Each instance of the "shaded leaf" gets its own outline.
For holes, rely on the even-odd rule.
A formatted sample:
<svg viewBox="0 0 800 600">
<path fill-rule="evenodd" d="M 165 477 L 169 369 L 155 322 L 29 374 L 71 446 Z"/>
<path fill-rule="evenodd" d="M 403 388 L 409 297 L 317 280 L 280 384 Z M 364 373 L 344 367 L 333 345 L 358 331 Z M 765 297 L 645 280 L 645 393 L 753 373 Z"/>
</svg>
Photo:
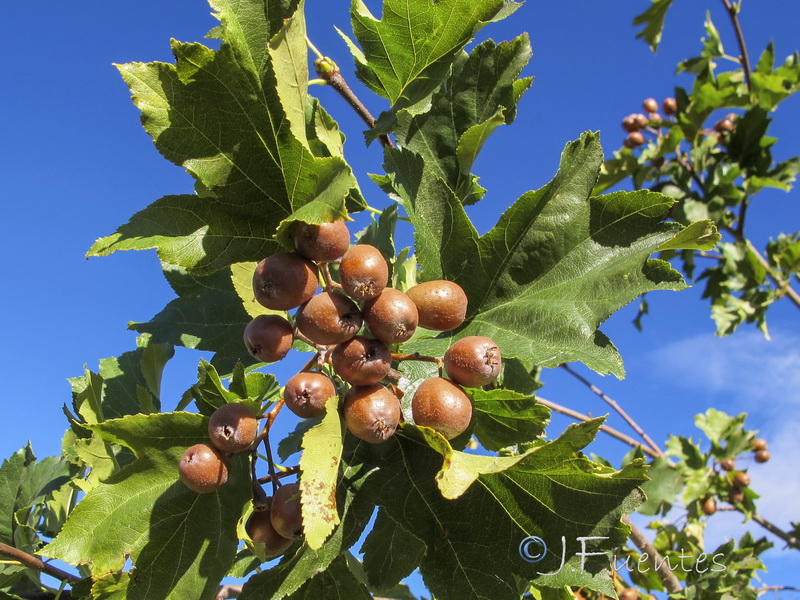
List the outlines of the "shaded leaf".
<svg viewBox="0 0 800 600">
<path fill-rule="evenodd" d="M 72 564 L 90 564 L 94 577 L 100 577 L 123 568 L 128 555 L 135 565 L 135 577 L 119 579 L 113 587 L 125 590 L 125 599 L 213 598 L 218 585 L 236 554 L 237 544 L 236 525 L 251 494 L 250 479 L 245 457 L 232 458 L 228 482 L 217 492 L 196 495 L 179 481 L 177 464 L 186 447 L 207 440 L 207 422 L 202 416 L 183 413 L 136 415 L 87 426 L 111 443 L 124 445 L 136 453 L 136 460 L 103 483 L 92 489 L 76 507 L 59 535 L 42 553 Z M 118 527 L 125 522 L 124 531 Z"/>
</svg>

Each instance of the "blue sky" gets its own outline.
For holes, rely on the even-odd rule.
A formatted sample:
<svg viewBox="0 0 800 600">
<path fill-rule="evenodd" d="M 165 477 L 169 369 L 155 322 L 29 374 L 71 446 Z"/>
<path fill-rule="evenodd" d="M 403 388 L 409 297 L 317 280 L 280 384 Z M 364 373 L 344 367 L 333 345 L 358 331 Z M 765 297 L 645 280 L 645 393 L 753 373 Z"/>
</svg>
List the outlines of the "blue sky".
<svg viewBox="0 0 800 600">
<path fill-rule="evenodd" d="M 169 38 L 198 42 L 215 23 L 204 1 L 91 1 L 37 7 L 15 2 L 5 7 L 7 47 L 0 57 L 4 78 L 0 102 L 4 119 L 2 252 L 7 266 L 0 320 L 3 413 L 12 424 L 0 438 L 0 456 L 6 457 L 30 441 L 39 457 L 57 453 L 66 423 L 59 407 L 71 399 L 67 378 L 82 375 L 84 364 L 96 370 L 99 358 L 118 355 L 134 347 L 135 334 L 125 329 L 128 321 L 146 321 L 173 298 L 152 252 L 120 253 L 109 258 L 84 260 L 85 252 L 96 238 L 110 233 L 133 213 L 164 194 L 191 193 L 192 179 L 160 156 L 142 129 L 127 90 L 111 63 L 170 59 Z M 587 130 L 599 130 L 608 155 L 625 137 L 618 123 L 648 96 L 664 99 L 681 80 L 673 75 L 675 63 L 698 52 L 706 9 L 710 11 L 730 54 L 736 54 L 731 29 L 717 2 L 676 1 L 668 18 L 664 42 L 655 57 L 636 36 L 630 21 L 648 2 L 530 1 L 514 17 L 483 30 L 480 38 L 509 39 L 526 30 L 531 35 L 533 57 L 525 74 L 537 77 L 520 106 L 516 124 L 498 129 L 474 168 L 489 193 L 470 215 L 488 229 L 503 210 L 524 191 L 541 187 L 554 175 L 563 146 Z M 692 416 L 712 405 L 730 412 L 751 412 L 751 427 L 762 429 L 769 438 L 774 460 L 753 470 L 753 485 L 764 497 L 762 513 L 784 526 L 793 515 L 779 498 L 798 497 L 800 485 L 797 469 L 800 447 L 791 425 L 800 411 L 800 313 L 790 305 L 775 306 L 770 315 L 771 343 L 749 328 L 724 341 L 717 339 L 699 288 L 685 292 L 650 294 L 651 313 L 641 334 L 630 325 L 636 307 L 622 309 L 602 328 L 620 348 L 628 373 L 626 380 L 592 378 L 620 402 L 659 443 L 671 432 L 696 436 Z M 779 61 L 796 49 L 800 6 L 797 0 L 775 0 L 768 3 L 744 3 L 743 26 L 753 58 L 774 38 Z M 362 125 L 331 90 L 317 87 L 314 91 L 348 134 L 347 155 L 372 206 L 384 206 L 386 198 L 363 174 L 380 170 L 380 148 L 361 144 Z M 764 192 L 750 210 L 748 228 L 759 246 L 782 225 L 787 232 L 800 229 L 799 193 Z M 322 52 L 334 58 L 348 75 L 353 69 L 346 48 L 332 26 L 348 29 L 347 2 L 324 3 L 309 0 L 309 35 Z M 568 375 L 558 370 L 545 376 L 544 396 L 583 411 L 603 415 L 607 408 Z M 777 159 L 799 154 L 800 101 L 795 96 L 776 113 Z M 177 403 L 181 392 L 194 380 L 199 353 L 179 350 L 165 377 L 165 408 Z M 795 556 L 779 559 L 764 580 L 773 585 L 792 583 L 788 569 L 799 564 Z M 615 441 L 601 439 L 592 450 L 613 459 L 627 450 Z M 384 101 L 368 94 L 350 73 L 348 80 L 376 115 Z M 737 535 L 737 521 L 713 528 L 714 536 Z M 568 422 L 556 417 L 550 435 L 556 435 Z M 277 373 L 285 381 L 292 372 Z"/>
</svg>

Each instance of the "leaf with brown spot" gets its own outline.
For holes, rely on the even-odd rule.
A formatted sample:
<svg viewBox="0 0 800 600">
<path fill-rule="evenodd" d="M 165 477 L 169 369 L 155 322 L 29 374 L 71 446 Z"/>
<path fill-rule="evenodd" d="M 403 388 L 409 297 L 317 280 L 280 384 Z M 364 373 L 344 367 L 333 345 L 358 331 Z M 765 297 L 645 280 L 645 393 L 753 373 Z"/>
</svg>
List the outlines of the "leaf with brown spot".
<svg viewBox="0 0 800 600">
<path fill-rule="evenodd" d="M 302 446 L 300 486 L 305 538 L 310 549 L 316 550 L 320 548 L 339 522 L 339 517 L 336 505 L 336 491 L 343 446 L 343 426 L 338 410 L 339 400 L 338 396 L 333 396 L 326 402 L 326 413 L 321 422 L 306 433 L 303 438 Z"/>
</svg>

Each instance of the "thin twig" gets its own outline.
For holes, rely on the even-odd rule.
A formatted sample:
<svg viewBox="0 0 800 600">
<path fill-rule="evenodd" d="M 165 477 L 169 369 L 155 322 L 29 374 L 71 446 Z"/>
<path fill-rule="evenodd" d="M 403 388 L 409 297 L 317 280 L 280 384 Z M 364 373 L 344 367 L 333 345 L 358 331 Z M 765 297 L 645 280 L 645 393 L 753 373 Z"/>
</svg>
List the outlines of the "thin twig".
<svg viewBox="0 0 800 600">
<path fill-rule="evenodd" d="M 670 568 L 668 563 L 662 557 L 642 531 L 632 522 L 628 516 L 624 516 L 622 520 L 631 528 L 630 538 L 641 552 L 646 554 L 648 561 L 653 567 L 668 593 L 679 593 L 682 589 L 682 585 Z"/>
<path fill-rule="evenodd" d="M 796 537 L 784 531 L 772 523 L 762 516 L 756 513 L 752 513 L 751 518 L 757 523 L 786 542 L 789 547 L 800 550 L 800 540 Z"/>
<path fill-rule="evenodd" d="M 594 385 L 589 381 L 566 364 L 560 366 L 586 386 L 614 409 L 636 432 L 659 457 L 664 453 L 657 444 L 646 433 L 626 412 L 619 404 Z"/>
<path fill-rule="evenodd" d="M 0 553 L 18 561 L 25 566 L 45 573 L 62 581 L 73 583 L 80 581 L 80 577 L 76 576 L 44 562 L 39 558 L 35 556 L 1 542 L 0 543 Z"/>
<path fill-rule="evenodd" d="M 601 425 L 600 430 L 617 439 L 635 448 L 641 448 L 644 453 L 654 458 L 658 458 L 662 455 L 655 452 L 655 451 L 623 433 L 606 425 Z M 536 398 L 538 402 L 554 411 L 572 418 L 579 421 L 589 421 L 593 418 L 585 415 L 556 403 L 537 396 Z"/>
<path fill-rule="evenodd" d="M 318 76 L 329 84 L 355 111 L 358 115 L 367 125 L 371 129 L 375 127 L 376 120 L 351 89 L 345 80 L 335 62 L 331 59 L 326 57 L 316 59 L 314 65 Z M 394 148 L 394 144 L 387 134 L 380 134 L 378 138 L 384 147 Z"/>
<path fill-rule="evenodd" d="M 786 586 L 762 586 L 761 588 L 757 588 L 756 591 L 758 593 L 764 593 L 770 591 L 789 591 L 800 592 L 800 587 Z"/>
<path fill-rule="evenodd" d="M 258 479 L 259 484 L 263 484 L 270 483 L 273 479 L 279 479 L 293 475 L 299 472 L 301 468 L 298 466 L 294 466 L 286 468 L 279 473 L 275 473 L 275 475 L 269 475 L 262 478 Z"/>
<path fill-rule="evenodd" d="M 745 81 L 750 92 L 752 85 L 752 72 L 749 58 L 740 21 L 739 21 L 737 8 L 728 0 L 722 0 L 725 7 L 732 22 L 741 54 L 741 63 L 743 68 Z"/>
</svg>

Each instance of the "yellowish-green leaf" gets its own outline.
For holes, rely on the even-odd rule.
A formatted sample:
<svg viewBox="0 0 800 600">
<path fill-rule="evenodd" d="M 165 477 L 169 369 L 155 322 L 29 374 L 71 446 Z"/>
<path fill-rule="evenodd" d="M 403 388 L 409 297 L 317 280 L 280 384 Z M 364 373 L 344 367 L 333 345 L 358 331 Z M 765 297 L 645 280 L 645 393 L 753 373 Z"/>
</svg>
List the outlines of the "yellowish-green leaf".
<svg viewBox="0 0 800 600">
<path fill-rule="evenodd" d="M 343 425 L 338 411 L 339 397 L 333 396 L 326 402 L 326 413 L 322 421 L 306 433 L 303 438 L 300 466 L 302 475 L 300 479 L 303 525 L 306 542 L 312 550 L 318 550 L 340 521 L 336 503 L 336 491 L 343 446 Z"/>
</svg>

